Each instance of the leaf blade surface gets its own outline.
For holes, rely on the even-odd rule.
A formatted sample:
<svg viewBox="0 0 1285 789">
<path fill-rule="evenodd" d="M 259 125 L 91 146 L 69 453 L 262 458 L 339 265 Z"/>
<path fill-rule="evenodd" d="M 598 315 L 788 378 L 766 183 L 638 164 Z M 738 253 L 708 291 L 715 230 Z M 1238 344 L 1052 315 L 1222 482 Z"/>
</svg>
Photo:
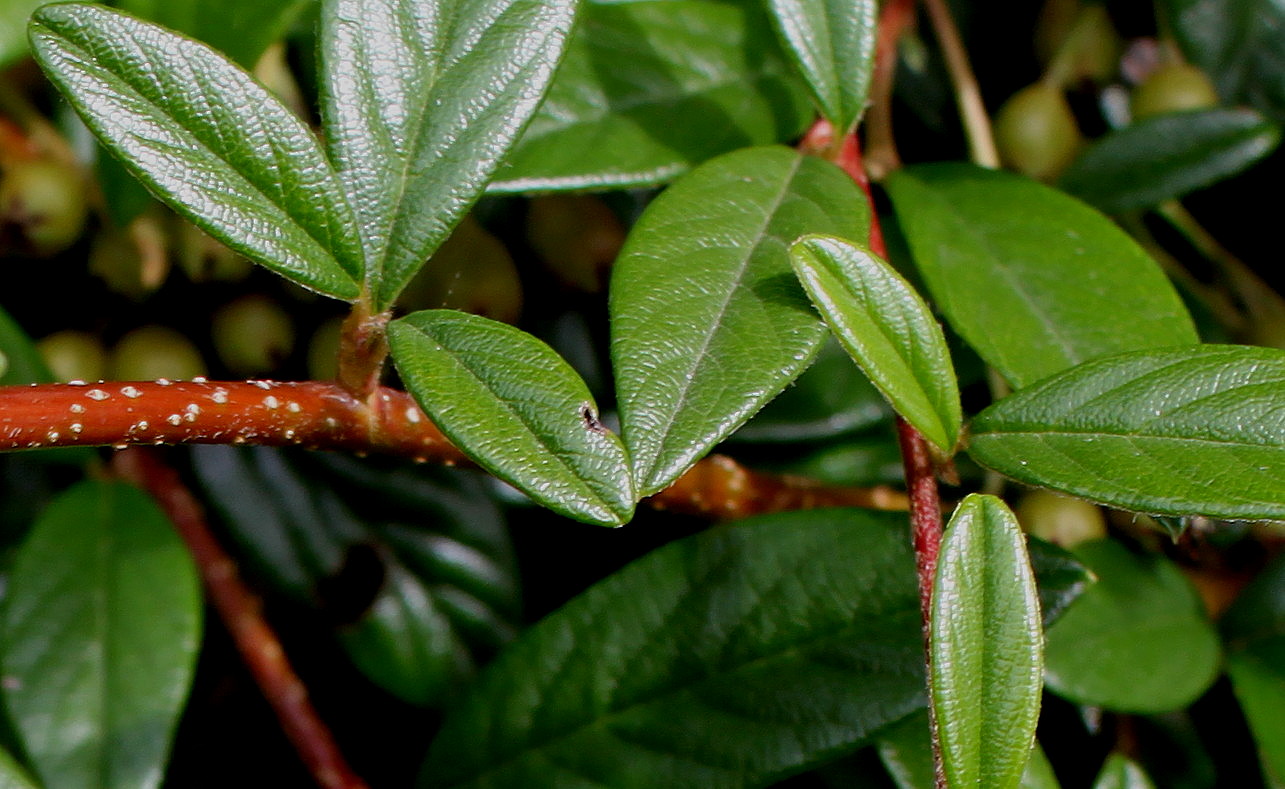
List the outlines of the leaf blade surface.
<svg viewBox="0 0 1285 789">
<path fill-rule="evenodd" d="M 873 65 L 877 19 L 877 3 L 863 0 L 854 3 L 849 0 L 770 0 L 769 5 L 778 30 L 787 45 L 786 50 L 805 79 L 822 114 L 835 128 L 836 139 L 851 130 L 864 111 Z"/>
</svg>

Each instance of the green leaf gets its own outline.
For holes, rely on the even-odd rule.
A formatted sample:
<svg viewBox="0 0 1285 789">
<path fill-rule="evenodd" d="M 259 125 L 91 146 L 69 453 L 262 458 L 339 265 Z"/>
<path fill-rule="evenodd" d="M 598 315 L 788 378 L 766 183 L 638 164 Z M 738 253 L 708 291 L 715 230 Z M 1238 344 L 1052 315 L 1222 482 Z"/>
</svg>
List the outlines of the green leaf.
<svg viewBox="0 0 1285 789">
<path fill-rule="evenodd" d="M 1155 789 L 1154 785 L 1138 764 L 1120 753 L 1112 753 L 1108 758 L 1093 785 L 1093 789 Z"/>
<path fill-rule="evenodd" d="M 928 714 L 925 710 L 911 715 L 880 733 L 878 740 L 878 752 L 883 763 L 899 789 L 935 789 L 936 785 Z M 1019 784 L 1022 789 L 1061 789 L 1040 744 L 1036 742 L 1030 753 Z"/>
<path fill-rule="evenodd" d="M 209 47 L 102 6 L 74 3 L 45 5 L 34 17 L 29 31 L 36 59 L 105 146 L 124 161 L 130 171 L 172 207 L 231 248 L 302 285 L 339 299 L 357 298 L 362 256 L 353 218 L 338 181 L 309 129 L 262 86 Z"/>
<path fill-rule="evenodd" d="M 19 550 L 8 583 L 2 621 L 3 669 L 6 678 L 5 705 L 19 731 L 27 754 L 44 786 L 74 789 L 157 787 L 161 782 L 170 742 L 192 680 L 201 628 L 201 604 L 197 574 L 187 551 L 168 521 L 143 492 L 119 483 L 86 482 L 73 487 L 47 508 Z"/>
<path fill-rule="evenodd" d="M 525 633 L 491 665 L 449 717 L 431 749 L 421 785 L 435 787 L 578 787 L 716 789 L 759 785 L 860 743 L 880 728 L 923 706 L 922 644 L 912 562 L 903 516 L 857 510 L 826 510 L 769 516 L 715 529 L 666 545 L 595 586 Z"/>
<path fill-rule="evenodd" d="M 809 297 L 846 350 L 901 415 L 948 457 L 955 449 L 962 421 L 959 391 L 944 335 L 925 302 L 893 268 L 875 255 L 842 239 L 814 235 L 802 238 L 791 249 L 791 262 Z"/>
<path fill-rule="evenodd" d="M 779 392 L 807 366 L 826 334 L 789 266 L 788 245 L 805 233 L 822 232 L 861 240 L 867 236 L 869 215 L 866 201 L 852 180 L 831 164 L 778 146 L 737 151 L 710 161 L 677 182 L 652 203 L 634 227 L 614 269 L 610 292 L 613 360 L 619 408 L 639 496 L 660 491 Z"/>
<path fill-rule="evenodd" d="M 741 147 L 791 141 L 813 120 L 806 93 L 781 57 L 766 16 L 756 4 L 702 0 L 643 0 L 625 3 L 587 3 L 565 59 L 542 106 L 490 186 L 492 192 L 609 188 L 661 184 L 716 156 Z"/>
<path fill-rule="evenodd" d="M 1250 74 L 1260 34 L 1267 31 L 1260 30 L 1260 10 L 1269 4 L 1258 0 L 1160 0 L 1156 9 L 1163 12 L 1167 27 L 1181 47 L 1187 59 L 1204 70 L 1216 84 L 1219 93 L 1226 101 L 1240 97 L 1246 79 Z"/>
<path fill-rule="evenodd" d="M 1116 542 L 1105 540 L 1080 544 L 1072 552 L 1099 578 L 1048 631 L 1045 655 L 1047 689 L 1071 701 L 1122 712 L 1151 713 L 1181 709 L 1205 692 L 1217 675 L 1221 658 L 1219 643 L 1196 592 L 1181 572 L 1162 556 L 1138 557 Z"/>
<path fill-rule="evenodd" d="M 0 789 L 39 789 L 39 785 L 34 781 L 12 755 L 0 748 Z"/>
<path fill-rule="evenodd" d="M 852 129 L 864 111 L 873 66 L 877 23 L 877 1 L 867 0 L 768 0 L 773 18 L 797 69 L 805 78 L 819 111 L 835 128 L 836 139 Z"/>
<path fill-rule="evenodd" d="M 1036 584 L 1020 525 L 1002 501 L 996 497 L 971 494 L 959 504 L 947 527 L 942 544 L 933 592 L 930 649 L 932 697 L 945 772 L 952 786 L 982 786 L 995 789 L 1017 788 L 1033 746 L 1040 706 L 1043 634 Z"/>
<path fill-rule="evenodd" d="M 955 330 L 1018 389 L 1088 359 L 1125 351 L 1198 342 L 1194 327 L 1176 292 L 1154 261 L 1108 219 L 1064 194 L 1017 175 L 967 165 L 951 164 L 907 168 L 890 176 L 887 185 L 917 266 L 932 298 Z M 1121 309 L 1146 319 L 1122 320 Z"/>
<path fill-rule="evenodd" d="M 314 0 L 222 0 L 215 4 L 203 0 L 116 0 L 115 5 L 126 12 L 205 42 L 245 68 L 252 68 L 268 46 L 284 37 L 291 25 Z"/>
<path fill-rule="evenodd" d="M 27 54 L 29 50 L 26 31 L 28 21 L 33 12 L 49 0 L 5 0 L 0 5 L 0 67 L 7 67 Z"/>
<path fill-rule="evenodd" d="M 1041 746 L 1037 740 L 1023 772 L 1020 786 L 1024 789 L 1060 789 L 1060 784 Z"/>
<path fill-rule="evenodd" d="M 1239 596 L 1220 622 L 1228 651 L 1227 669 L 1234 690 L 1254 737 L 1267 785 L 1271 787 L 1285 787 L 1285 716 L 1280 715 L 1285 706 L 1285 556 L 1278 556 Z"/>
<path fill-rule="evenodd" d="M 277 591 L 319 612 L 320 618 L 336 624 L 338 640 L 360 670 L 375 683 L 405 701 L 421 706 L 440 705 L 468 681 L 476 667 L 512 637 L 518 613 L 516 570 L 502 515 L 475 475 L 400 466 L 387 470 L 340 455 L 212 446 L 193 448 L 195 476 L 247 560 L 244 564 Z"/>
<path fill-rule="evenodd" d="M 571 518 L 604 525 L 619 525 L 631 519 L 635 500 L 625 451 L 619 439 L 599 423 L 597 408 L 585 384 L 566 362 L 539 339 L 505 324 L 452 310 L 425 310 L 390 323 L 389 336 L 393 359 L 408 389 L 446 436 L 483 468 L 527 494 L 537 502 Z"/>
<path fill-rule="evenodd" d="M 1123 509 L 1170 515 L 1200 514 L 1227 519 L 1285 519 L 1285 352 L 1276 349 L 1206 345 L 1131 353 L 1087 363 L 997 402 L 972 420 L 968 453 L 981 464 L 1028 484 L 1044 486 Z"/>
<path fill-rule="evenodd" d="M 7 365 L 0 377 L 0 385 L 10 386 L 14 385 L 51 382 L 53 377 L 35 345 L 22 328 L 5 310 L 0 309 L 0 349 L 7 361 Z"/>
<path fill-rule="evenodd" d="M 482 192 L 494 170 L 536 110 L 561 59 L 576 10 L 576 0 L 460 0 L 444 3 L 410 0 L 338 0 L 328 3 L 322 16 L 323 110 L 330 151 L 357 213 L 366 253 L 365 280 L 377 310 L 386 309 Z"/>
<path fill-rule="evenodd" d="M 1103 136 L 1077 158 L 1059 180 L 1059 187 L 1105 212 L 1119 213 L 1152 207 L 1242 172 L 1275 149 L 1280 141 L 1281 128 L 1251 109 L 1213 109 L 1190 112 L 1170 113 L 1144 119 Z"/>
</svg>

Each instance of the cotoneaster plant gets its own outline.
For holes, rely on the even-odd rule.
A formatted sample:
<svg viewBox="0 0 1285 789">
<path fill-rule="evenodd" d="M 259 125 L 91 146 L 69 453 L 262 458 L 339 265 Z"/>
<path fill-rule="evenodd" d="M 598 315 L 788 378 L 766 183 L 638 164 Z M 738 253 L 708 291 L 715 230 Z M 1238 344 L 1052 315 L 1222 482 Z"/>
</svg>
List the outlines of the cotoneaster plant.
<svg viewBox="0 0 1285 789">
<path fill-rule="evenodd" d="M 1225 339 L 1251 337 L 1282 300 L 1187 214 L 1179 198 L 1262 163 L 1279 141 L 1275 46 L 1250 34 L 1259 17 L 1231 1 L 1211 34 L 1208 11 L 1181 0 L 1160 2 L 1166 68 L 1211 75 L 1215 98 L 1252 107 L 1147 107 L 1086 146 L 1064 92 L 1079 77 L 1110 81 L 1079 31 L 1112 24 L 1100 5 L 1078 6 L 1040 81 L 999 115 L 1003 160 L 1052 186 L 1003 170 L 966 52 L 942 0 L 926 0 L 972 161 L 901 165 L 890 113 L 898 42 L 910 41 L 914 2 L 655 0 L 577 5 L 575 0 L 324 0 L 317 11 L 317 129 L 236 62 L 280 83 L 285 60 L 260 56 L 302 6 L 266 4 L 219 21 L 138 3 L 45 5 L 29 24 L 30 54 L 116 164 L 98 164 L 97 184 L 141 239 L 160 224 L 130 179 L 215 240 L 306 290 L 345 304 L 334 381 L 88 380 L 53 385 L 17 324 L 0 322 L 8 369 L 0 393 L 0 444 L 87 478 L 56 494 L 14 546 L 0 619 L 0 697 L 11 722 L 0 771 L 14 787 L 151 787 L 161 784 L 200 648 L 201 586 L 317 784 L 357 788 L 370 769 L 393 785 L 496 787 L 734 787 L 775 785 L 1051 787 L 1086 768 L 1096 786 L 1147 785 L 1136 730 L 1193 705 L 1226 670 L 1267 784 L 1284 776 L 1281 561 L 1265 564 L 1215 628 L 1202 605 L 1227 583 L 1195 588 L 1153 537 L 1278 547 L 1285 513 L 1285 351 L 1203 341 L 1189 305 Z M 608 264 L 607 338 L 580 317 L 543 333 L 566 350 L 507 323 L 453 309 L 399 310 L 399 296 L 514 283 L 514 263 L 469 212 L 484 196 L 633 189 L 607 217 L 601 203 L 536 204 L 573 230 L 540 225 L 520 235 L 572 288 L 592 292 Z M 674 522 L 649 510 L 733 521 L 670 540 L 522 626 L 514 554 L 500 508 L 522 499 L 571 521 L 636 530 Z M 372 713 L 348 733 L 423 730 L 414 753 L 346 758 L 285 656 L 240 568 L 274 600 L 332 622 L 329 645 L 371 693 L 427 713 L 385 728 Z M 219 312 L 214 343 L 228 369 L 267 370 L 295 344 L 290 314 L 252 294 Z M 1088 766 L 1066 768 L 1049 737 L 1067 704 L 1110 716 L 1119 733 Z M 1221 272 L 1214 285 L 1194 279 L 1154 236 L 1143 212 L 1167 222 Z M 481 469 L 470 477 L 271 448 L 334 450 Z M 714 448 L 775 441 L 787 474 L 753 471 Z M 891 453 L 905 494 L 871 469 Z M 212 444 L 181 458 L 138 445 Z M 458 267 L 452 277 L 411 285 L 433 263 Z M 569 549 L 554 549 L 533 573 L 556 574 Z M 220 41 L 232 57 L 156 21 Z M 182 783 L 183 735 L 168 780 Z M 1126 514 L 1108 526 L 1098 504 Z"/>
</svg>

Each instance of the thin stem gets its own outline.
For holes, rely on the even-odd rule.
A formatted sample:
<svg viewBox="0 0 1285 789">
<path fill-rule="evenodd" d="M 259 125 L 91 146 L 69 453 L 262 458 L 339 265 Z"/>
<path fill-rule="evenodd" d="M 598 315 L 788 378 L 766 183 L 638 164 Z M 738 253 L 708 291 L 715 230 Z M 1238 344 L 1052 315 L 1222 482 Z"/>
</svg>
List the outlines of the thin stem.
<svg viewBox="0 0 1285 789">
<path fill-rule="evenodd" d="M 372 452 L 449 465 L 469 463 L 467 457 L 443 435 L 407 393 L 380 386 L 362 401 L 337 384 L 316 382 L 158 382 L 76 384 L 0 387 L 0 451 L 67 446 L 116 446 L 167 444 L 245 444 L 302 447 L 358 453 Z M 904 511 L 908 503 L 902 494 L 883 487 L 864 489 L 821 485 L 804 479 L 748 471 L 728 458 L 713 457 L 701 461 L 671 488 L 649 499 L 657 508 L 726 518 L 765 512 L 829 506 L 854 506 Z"/>
<path fill-rule="evenodd" d="M 199 569 L 210 600 L 234 640 L 241 657 L 276 714 L 282 728 L 319 786 L 329 789 L 365 789 L 366 785 L 348 766 L 329 731 L 310 702 L 306 687 L 292 668 L 277 637 L 263 617 L 261 600 L 242 583 L 233 559 L 218 543 L 207 523 L 201 507 L 174 470 L 165 464 L 151 449 L 134 449 L 117 454 L 113 464 L 121 475 L 145 488 L 165 511 L 189 549 Z"/>
<path fill-rule="evenodd" d="M 1000 160 L 981 93 L 957 27 L 944 0 L 924 0 L 924 4 L 944 55 L 948 72 L 952 80 L 964 130 L 970 149 L 970 160 L 983 167 L 994 168 L 1000 167 Z"/>
<path fill-rule="evenodd" d="M 351 312 L 342 324 L 338 364 L 338 383 L 357 399 L 367 399 L 378 389 L 384 363 L 388 355 L 386 328 L 391 316 L 390 312 L 372 313 L 369 303 L 363 299 L 355 304 Z"/>
<path fill-rule="evenodd" d="M 866 134 L 865 161 L 869 177 L 877 181 L 901 166 L 892 129 L 892 99 L 898 47 L 901 38 L 914 20 L 915 0 L 889 0 L 882 8 L 879 17 L 874 68 L 869 91 L 870 104 L 865 121 Z"/>
</svg>

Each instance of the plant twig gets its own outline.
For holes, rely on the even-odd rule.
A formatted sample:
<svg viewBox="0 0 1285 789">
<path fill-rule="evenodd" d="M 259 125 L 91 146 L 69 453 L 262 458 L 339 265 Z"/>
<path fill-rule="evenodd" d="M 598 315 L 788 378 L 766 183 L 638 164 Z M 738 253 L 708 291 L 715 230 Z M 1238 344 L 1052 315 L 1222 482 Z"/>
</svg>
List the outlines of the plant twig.
<svg viewBox="0 0 1285 789">
<path fill-rule="evenodd" d="M 250 444 L 385 454 L 446 465 L 467 464 L 468 458 L 444 436 L 407 393 L 382 387 L 360 400 L 338 384 L 317 382 L 180 382 L 158 381 L 0 387 L 0 451 L 51 447 L 174 444 Z M 796 478 L 748 471 L 728 458 L 706 458 L 668 490 L 649 499 L 655 506 L 675 511 L 727 517 L 812 507 L 853 506 L 905 510 L 906 497 L 883 487 L 864 489 L 822 485 Z"/>
<path fill-rule="evenodd" d="M 990 122 L 975 75 L 973 71 L 957 27 L 944 0 L 924 0 L 924 4 L 944 55 L 947 68 L 955 88 L 956 101 L 959 108 L 961 120 L 970 150 L 970 159 L 975 163 L 992 169 L 1000 167 L 1000 160 L 994 139 Z"/>
<path fill-rule="evenodd" d="M 175 471 L 150 450 L 138 448 L 116 454 L 113 465 L 122 476 L 145 488 L 169 516 L 197 564 L 211 602 L 231 634 L 243 660 L 275 712 L 287 736 L 319 786 L 329 789 L 365 789 L 366 785 L 347 764 L 330 733 L 309 700 L 307 689 L 290 665 L 281 644 L 262 614 L 262 601 L 242 583 L 232 557 L 223 550 L 208 527 L 202 509 Z"/>
<path fill-rule="evenodd" d="M 865 157 L 869 177 L 877 181 L 901 166 L 892 129 L 892 99 L 899 41 L 914 20 L 915 0 L 888 0 L 881 10 L 878 25 L 874 68 L 869 91 L 870 104 L 865 121 L 866 134 Z"/>
</svg>

